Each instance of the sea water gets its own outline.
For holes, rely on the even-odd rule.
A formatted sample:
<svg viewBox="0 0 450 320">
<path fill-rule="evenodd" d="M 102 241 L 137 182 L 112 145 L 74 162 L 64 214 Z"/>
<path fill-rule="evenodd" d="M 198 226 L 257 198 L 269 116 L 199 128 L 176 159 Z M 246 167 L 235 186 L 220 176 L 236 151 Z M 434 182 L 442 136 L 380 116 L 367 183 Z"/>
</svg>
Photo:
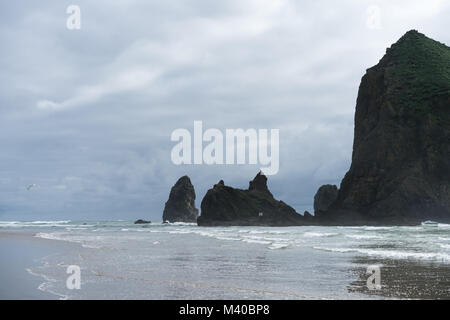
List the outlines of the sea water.
<svg viewBox="0 0 450 320">
<path fill-rule="evenodd" d="M 129 221 L 35 221 L 31 222 L 5 221 L 0 223 L 0 230 L 31 231 L 35 237 L 77 243 L 81 245 L 71 247 L 67 251 L 42 258 L 37 266 L 27 268 L 30 273 L 43 279 L 38 289 L 52 294 L 61 299 L 355 299 L 378 298 L 450 298 L 450 225 L 431 223 L 410 227 L 313 227 L 201 227 L 187 223 L 136 225 Z M 66 283 L 68 275 L 66 271 L 69 265 L 79 266 L 81 271 L 81 288 L 77 290 L 68 290 Z M 367 268 L 374 265 L 380 267 L 381 290 L 370 290 L 367 285 Z"/>
</svg>

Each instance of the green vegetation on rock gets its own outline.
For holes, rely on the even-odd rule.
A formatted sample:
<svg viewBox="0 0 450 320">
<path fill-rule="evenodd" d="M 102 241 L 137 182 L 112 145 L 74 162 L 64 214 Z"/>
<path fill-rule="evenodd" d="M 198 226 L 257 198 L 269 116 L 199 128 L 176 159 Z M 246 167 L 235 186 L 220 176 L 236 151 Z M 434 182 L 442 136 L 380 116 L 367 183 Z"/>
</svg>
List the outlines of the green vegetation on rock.
<svg viewBox="0 0 450 320">
<path fill-rule="evenodd" d="M 450 121 L 450 116 L 448 110 L 437 108 L 434 102 L 437 98 L 450 97 L 450 47 L 429 38 L 415 30 L 411 30 L 404 35 L 399 41 L 387 49 L 387 53 L 380 62 L 379 66 L 386 67 L 386 85 L 388 88 L 387 94 L 394 104 L 402 108 L 403 112 L 409 115 L 423 116 L 429 114 L 432 119 L 440 121 Z"/>
</svg>

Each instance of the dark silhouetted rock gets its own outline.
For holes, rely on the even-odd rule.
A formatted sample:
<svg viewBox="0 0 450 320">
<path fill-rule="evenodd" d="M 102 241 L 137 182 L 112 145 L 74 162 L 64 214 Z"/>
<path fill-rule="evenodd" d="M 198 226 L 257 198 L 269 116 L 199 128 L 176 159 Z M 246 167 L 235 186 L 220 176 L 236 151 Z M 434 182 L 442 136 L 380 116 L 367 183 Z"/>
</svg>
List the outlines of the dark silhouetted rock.
<svg viewBox="0 0 450 320">
<path fill-rule="evenodd" d="M 198 215 L 198 210 L 195 206 L 195 199 L 196 197 L 194 188 L 188 176 L 182 176 L 176 183 L 172 188 L 169 197 L 168 201 L 166 202 L 163 214 L 163 221 L 174 222 L 196 222 Z"/>
<path fill-rule="evenodd" d="M 249 191 L 255 190 L 256 191 L 264 192 L 271 196 L 272 196 L 267 186 L 267 177 L 260 171 L 253 180 L 249 182 Z"/>
<path fill-rule="evenodd" d="M 296 212 L 293 208 L 281 201 L 275 200 L 267 187 L 267 178 L 260 172 L 249 184 L 249 190 L 236 189 L 225 185 L 222 180 L 207 192 L 201 203 L 201 215 L 197 221 L 199 226 L 220 226 L 243 225 L 255 225 L 276 226 L 299 225 L 304 222 L 303 217 Z"/>
<path fill-rule="evenodd" d="M 303 217 L 305 217 L 303 218 L 307 220 L 311 220 L 315 217 L 308 211 L 304 211 Z"/>
<path fill-rule="evenodd" d="M 422 34 L 413 30 L 408 32 L 396 43 L 390 47 L 378 64 L 368 70 L 361 80 L 356 106 L 353 152 L 351 166 L 341 183 L 338 198 L 326 212 L 320 212 L 317 221 L 327 224 L 392 224 L 400 225 L 417 224 L 425 220 L 450 222 L 450 50 L 448 46 L 428 38 Z"/>
<path fill-rule="evenodd" d="M 150 221 L 145 220 L 139 219 L 135 221 L 134 224 L 149 224 L 152 222 Z"/>
<path fill-rule="evenodd" d="M 328 185 L 322 185 L 318 190 L 314 197 L 314 212 L 317 213 L 321 211 L 327 211 L 331 204 L 337 199 L 338 195 L 338 189 L 336 185 L 332 185 L 326 184 Z"/>
</svg>

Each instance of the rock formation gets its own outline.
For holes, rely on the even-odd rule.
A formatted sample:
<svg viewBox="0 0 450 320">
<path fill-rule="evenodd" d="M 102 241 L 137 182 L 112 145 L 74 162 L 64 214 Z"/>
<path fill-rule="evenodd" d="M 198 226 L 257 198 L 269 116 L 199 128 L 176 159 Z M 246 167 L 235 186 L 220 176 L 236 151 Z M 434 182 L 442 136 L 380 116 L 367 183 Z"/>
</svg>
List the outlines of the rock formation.
<svg viewBox="0 0 450 320">
<path fill-rule="evenodd" d="M 141 219 L 139 219 L 135 221 L 134 224 L 149 224 L 152 222 L 150 221 L 145 220 Z"/>
<path fill-rule="evenodd" d="M 428 38 L 419 32 L 413 30 L 408 32 L 386 51 L 385 55 L 378 64 L 368 70 L 362 79 L 359 89 L 356 106 L 353 152 L 351 166 L 341 183 L 337 199 L 327 210 L 316 215 L 316 222 L 328 224 L 416 224 L 426 220 L 450 222 L 450 47 Z"/>
<path fill-rule="evenodd" d="M 306 221 L 310 220 L 309 221 L 313 219 L 315 217 L 308 211 L 304 211 L 304 212 L 303 216 Z"/>
<path fill-rule="evenodd" d="M 249 184 L 249 190 L 236 189 L 225 185 L 222 180 L 207 192 L 201 203 L 201 215 L 197 221 L 199 226 L 257 225 L 260 226 L 277 226 L 298 225 L 303 223 L 304 219 L 294 209 L 283 202 L 274 199 L 267 186 L 267 177 L 260 172 L 256 176 Z"/>
<path fill-rule="evenodd" d="M 337 199 L 338 195 L 338 189 L 336 185 L 331 185 L 327 184 L 320 187 L 314 197 L 314 211 L 316 215 L 319 212 L 323 212 L 327 211 L 331 204 Z"/>
<path fill-rule="evenodd" d="M 163 215 L 163 221 L 174 222 L 196 222 L 198 215 L 198 210 L 195 206 L 195 199 L 196 197 L 194 188 L 188 176 L 182 176 L 176 183 L 172 188 L 168 200 L 165 204 Z"/>
</svg>

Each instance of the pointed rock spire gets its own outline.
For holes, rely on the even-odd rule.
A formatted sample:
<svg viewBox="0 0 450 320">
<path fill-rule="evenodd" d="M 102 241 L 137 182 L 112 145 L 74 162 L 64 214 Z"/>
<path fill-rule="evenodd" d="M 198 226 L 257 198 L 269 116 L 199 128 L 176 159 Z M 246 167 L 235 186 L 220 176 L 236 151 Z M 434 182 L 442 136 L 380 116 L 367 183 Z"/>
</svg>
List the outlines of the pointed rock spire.
<svg viewBox="0 0 450 320">
<path fill-rule="evenodd" d="M 165 208 L 163 214 L 163 221 L 176 222 L 196 222 L 198 215 L 198 210 L 195 206 L 195 199 L 196 197 L 194 188 L 189 177 L 187 176 L 182 176 L 176 183 L 172 188 L 170 193 L 169 198 L 165 205 Z"/>
</svg>

